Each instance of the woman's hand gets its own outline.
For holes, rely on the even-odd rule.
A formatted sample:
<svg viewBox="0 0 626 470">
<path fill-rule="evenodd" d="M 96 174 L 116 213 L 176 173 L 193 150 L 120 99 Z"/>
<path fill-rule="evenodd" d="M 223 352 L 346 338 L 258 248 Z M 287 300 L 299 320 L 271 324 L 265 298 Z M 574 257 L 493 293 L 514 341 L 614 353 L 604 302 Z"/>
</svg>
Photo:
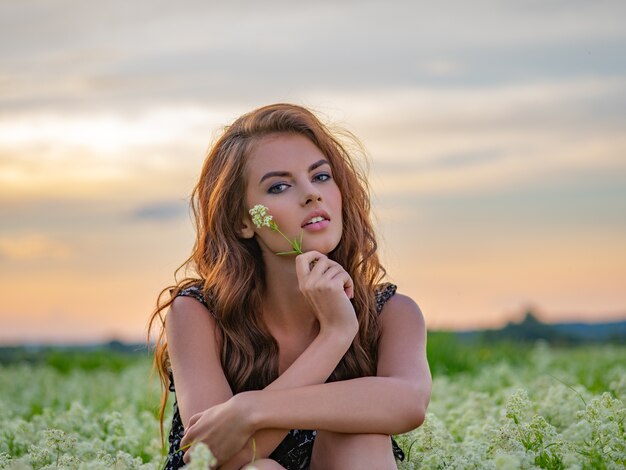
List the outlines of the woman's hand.
<svg viewBox="0 0 626 470">
<path fill-rule="evenodd" d="M 227 461 L 243 448 L 255 431 L 248 417 L 250 415 L 245 408 L 246 399 L 240 393 L 225 402 L 208 409 L 191 417 L 188 428 L 180 444 L 181 448 L 199 442 L 204 442 L 220 464 Z M 185 463 L 189 462 L 189 452 L 186 452 L 183 459 Z"/>
<path fill-rule="evenodd" d="M 326 328 L 341 329 L 347 329 L 355 335 L 358 330 L 358 323 L 355 312 L 350 300 L 353 296 L 354 285 L 351 278 L 341 265 L 331 260 L 326 256 L 316 251 L 310 251 L 296 256 L 296 270 L 299 288 L 313 309 L 320 324 L 320 331 Z"/>
</svg>

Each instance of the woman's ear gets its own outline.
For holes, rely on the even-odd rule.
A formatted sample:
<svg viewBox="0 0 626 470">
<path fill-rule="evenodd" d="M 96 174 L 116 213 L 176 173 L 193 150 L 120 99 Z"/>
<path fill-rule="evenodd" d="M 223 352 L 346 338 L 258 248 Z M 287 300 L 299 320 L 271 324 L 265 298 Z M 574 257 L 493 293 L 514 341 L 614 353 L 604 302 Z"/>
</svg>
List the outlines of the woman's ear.
<svg viewBox="0 0 626 470">
<path fill-rule="evenodd" d="M 240 227 L 237 232 L 240 237 L 243 238 L 249 239 L 254 237 L 254 230 L 252 229 L 252 225 L 250 221 L 244 219 L 242 222 Z"/>
</svg>

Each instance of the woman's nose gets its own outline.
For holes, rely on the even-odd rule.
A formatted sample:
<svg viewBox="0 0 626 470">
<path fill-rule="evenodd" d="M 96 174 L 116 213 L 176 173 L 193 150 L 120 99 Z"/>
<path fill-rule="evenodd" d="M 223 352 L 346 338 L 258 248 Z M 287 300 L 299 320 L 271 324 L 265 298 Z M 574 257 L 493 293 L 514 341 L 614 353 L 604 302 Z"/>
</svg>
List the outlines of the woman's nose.
<svg viewBox="0 0 626 470">
<path fill-rule="evenodd" d="M 316 191 L 312 191 L 307 193 L 303 199 L 303 206 L 305 206 L 316 201 L 321 203 L 322 199 L 322 198 L 320 193 Z"/>
</svg>

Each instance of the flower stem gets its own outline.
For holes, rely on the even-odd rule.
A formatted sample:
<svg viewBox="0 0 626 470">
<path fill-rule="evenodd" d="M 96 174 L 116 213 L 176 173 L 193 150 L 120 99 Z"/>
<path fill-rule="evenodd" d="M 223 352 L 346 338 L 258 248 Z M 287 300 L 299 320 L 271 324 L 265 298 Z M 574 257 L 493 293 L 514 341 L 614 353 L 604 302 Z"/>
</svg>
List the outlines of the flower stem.
<svg viewBox="0 0 626 470">
<path fill-rule="evenodd" d="M 297 238 L 293 240 L 289 239 L 278 227 L 276 223 L 272 221 L 270 226 L 272 230 L 276 231 L 287 240 L 293 249 L 292 251 L 288 252 L 281 252 L 277 253 L 278 255 L 291 254 L 301 254 L 303 253 L 301 249 L 302 232 L 301 231 L 299 243 Z"/>
</svg>

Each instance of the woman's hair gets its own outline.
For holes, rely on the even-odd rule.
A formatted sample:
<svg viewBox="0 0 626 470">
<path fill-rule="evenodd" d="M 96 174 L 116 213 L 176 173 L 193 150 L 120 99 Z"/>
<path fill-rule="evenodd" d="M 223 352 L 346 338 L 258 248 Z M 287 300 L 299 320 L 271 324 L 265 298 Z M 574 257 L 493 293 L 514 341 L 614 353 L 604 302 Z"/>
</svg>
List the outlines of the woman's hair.
<svg viewBox="0 0 626 470">
<path fill-rule="evenodd" d="M 187 277 L 162 291 L 149 321 L 148 336 L 155 323 L 162 325 L 155 347 L 154 363 L 162 381 L 161 428 L 171 379 L 163 313 L 181 290 L 195 284 L 201 284 L 204 295 L 216 320 L 217 339 L 220 343 L 222 368 L 234 394 L 248 390 L 264 388 L 278 376 L 278 345 L 265 326 L 261 315 L 264 286 L 264 265 L 256 239 L 244 239 L 238 233 L 241 222 L 247 214 L 246 200 L 246 165 L 248 157 L 259 140 L 271 134 L 297 134 L 308 138 L 328 159 L 336 183 L 342 195 L 343 234 L 339 244 L 328 256 L 343 266 L 354 281 L 354 296 L 352 301 L 359 323 L 359 331 L 351 346 L 328 380 L 334 381 L 376 374 L 377 350 L 380 332 L 374 294 L 376 284 L 380 282 L 385 273 L 376 253 L 377 245 L 369 213 L 370 205 L 367 181 L 351 157 L 346 146 L 311 112 L 304 107 L 288 104 L 274 104 L 257 109 L 242 116 L 224 130 L 207 155 L 199 180 L 192 193 L 191 201 L 196 227 L 196 238 L 192 254 L 178 269 L 191 268 L 198 277 Z M 342 131 L 359 150 L 361 145 L 351 134 Z"/>
</svg>

